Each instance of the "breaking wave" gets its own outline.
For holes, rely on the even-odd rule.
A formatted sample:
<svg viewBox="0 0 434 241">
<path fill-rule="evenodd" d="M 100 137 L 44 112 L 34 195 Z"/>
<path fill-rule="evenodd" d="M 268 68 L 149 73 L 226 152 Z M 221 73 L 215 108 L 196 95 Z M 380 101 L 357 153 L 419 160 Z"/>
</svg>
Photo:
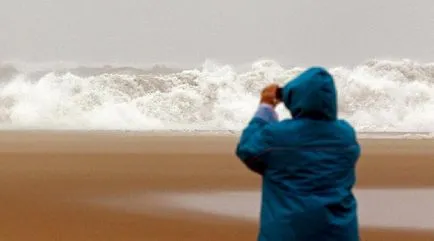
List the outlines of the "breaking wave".
<svg viewBox="0 0 434 241">
<path fill-rule="evenodd" d="M 148 70 L 133 68 L 116 68 L 108 66 L 99 68 L 81 67 L 59 70 L 21 71 L 9 65 L 0 65 L 0 127 L 7 129 L 21 129 L 36 128 L 40 129 L 157 130 L 229 130 L 238 131 L 242 129 L 255 111 L 258 101 L 258 94 L 263 87 L 269 83 L 275 82 L 283 84 L 303 71 L 304 67 L 284 67 L 275 61 L 265 60 L 253 63 L 248 70 L 241 71 L 229 65 L 223 65 L 207 60 L 200 68 L 187 70 L 175 69 L 158 66 Z M 349 120 L 359 132 L 434 132 L 434 64 L 419 63 L 409 60 L 394 61 L 372 60 L 352 68 L 338 67 L 329 69 L 335 78 L 339 96 L 340 117 Z M 280 105 L 277 110 L 282 118 L 290 117 L 289 113 Z"/>
</svg>

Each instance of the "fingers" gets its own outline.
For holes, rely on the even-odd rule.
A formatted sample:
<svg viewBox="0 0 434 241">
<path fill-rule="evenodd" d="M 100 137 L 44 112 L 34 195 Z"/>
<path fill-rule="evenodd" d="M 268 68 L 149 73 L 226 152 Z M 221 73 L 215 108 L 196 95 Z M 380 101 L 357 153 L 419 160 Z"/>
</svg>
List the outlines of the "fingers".
<svg viewBox="0 0 434 241">
<path fill-rule="evenodd" d="M 276 84 L 271 84 L 267 86 L 261 91 L 265 92 L 263 91 L 273 91 L 273 90 L 275 91 L 279 86 Z"/>
<path fill-rule="evenodd" d="M 261 91 L 261 103 L 264 103 L 269 104 L 273 106 L 276 106 L 279 102 L 279 101 L 276 97 L 276 92 L 279 87 L 277 84 L 271 84 L 267 86 Z"/>
</svg>

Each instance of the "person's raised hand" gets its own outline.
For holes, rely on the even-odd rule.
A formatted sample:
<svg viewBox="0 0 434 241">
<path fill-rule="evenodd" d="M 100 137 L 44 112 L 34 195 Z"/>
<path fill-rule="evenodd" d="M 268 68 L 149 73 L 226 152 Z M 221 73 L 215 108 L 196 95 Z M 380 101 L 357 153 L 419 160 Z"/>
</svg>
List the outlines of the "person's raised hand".
<svg viewBox="0 0 434 241">
<path fill-rule="evenodd" d="M 279 87 L 277 84 L 270 84 L 262 90 L 261 94 L 261 98 L 260 103 L 267 104 L 268 104 L 274 107 L 279 103 L 278 99 L 276 97 L 276 92 Z"/>
</svg>

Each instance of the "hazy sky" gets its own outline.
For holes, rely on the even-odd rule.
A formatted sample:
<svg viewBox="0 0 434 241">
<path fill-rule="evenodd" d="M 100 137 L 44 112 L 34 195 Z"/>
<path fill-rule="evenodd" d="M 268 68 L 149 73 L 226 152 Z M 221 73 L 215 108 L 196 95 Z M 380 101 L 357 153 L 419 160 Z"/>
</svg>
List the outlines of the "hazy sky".
<svg viewBox="0 0 434 241">
<path fill-rule="evenodd" d="M 407 58 L 423 61 L 434 61 L 434 0 L 214 0 L 0 0 L 0 60 L 18 60 L 32 62 L 68 61 L 81 62 L 116 63 L 201 63 L 207 58 L 215 59 L 223 63 L 236 64 L 250 62 L 263 58 L 275 59 L 282 63 L 294 65 L 319 64 L 327 65 L 356 64 L 370 58 Z"/>
</svg>

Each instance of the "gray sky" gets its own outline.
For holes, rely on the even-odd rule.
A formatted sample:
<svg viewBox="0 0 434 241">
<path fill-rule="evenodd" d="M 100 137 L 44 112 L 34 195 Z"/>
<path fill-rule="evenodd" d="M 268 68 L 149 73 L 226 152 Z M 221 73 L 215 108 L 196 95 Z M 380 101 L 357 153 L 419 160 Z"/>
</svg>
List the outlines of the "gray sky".
<svg viewBox="0 0 434 241">
<path fill-rule="evenodd" d="M 354 65 L 370 58 L 384 58 L 391 59 L 408 58 L 420 61 L 434 61 L 434 0 L 428 0 L 225 0 L 25 0 L 0 0 L 0 60 L 17 60 L 30 62 L 70 61 L 82 63 L 92 62 L 101 63 L 174 63 L 194 64 L 201 63 L 207 58 L 215 59 L 222 63 L 237 64 L 251 62 L 261 58 L 269 58 L 277 60 L 283 64 L 298 65 L 320 64 L 325 65 Z"/>
</svg>

